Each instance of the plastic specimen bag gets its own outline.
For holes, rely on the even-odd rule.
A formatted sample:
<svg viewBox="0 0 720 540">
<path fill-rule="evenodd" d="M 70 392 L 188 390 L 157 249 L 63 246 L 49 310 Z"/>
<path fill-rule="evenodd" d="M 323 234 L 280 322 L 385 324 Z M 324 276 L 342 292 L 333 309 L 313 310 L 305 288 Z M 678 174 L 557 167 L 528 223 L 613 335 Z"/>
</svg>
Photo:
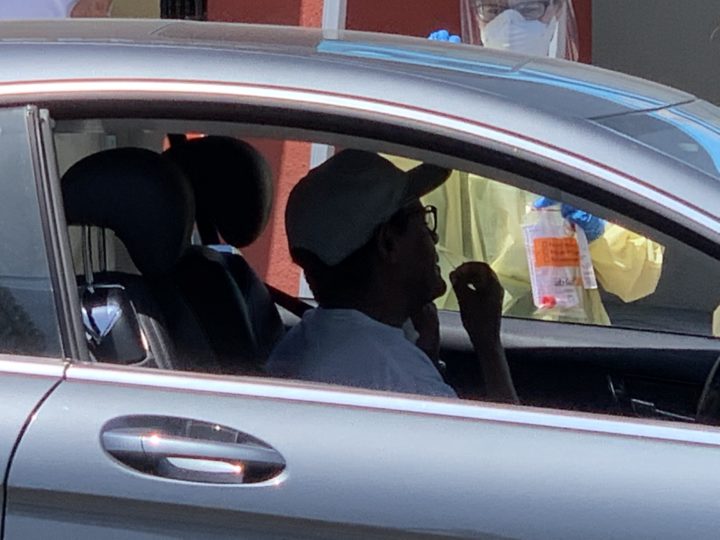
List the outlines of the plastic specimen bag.
<svg viewBox="0 0 720 540">
<path fill-rule="evenodd" d="M 586 236 L 582 229 L 573 225 L 562 217 L 559 204 L 550 207 L 531 210 L 523 229 L 534 305 L 540 311 L 560 311 L 567 315 L 584 313 L 583 289 L 596 289 L 597 285 Z"/>
</svg>

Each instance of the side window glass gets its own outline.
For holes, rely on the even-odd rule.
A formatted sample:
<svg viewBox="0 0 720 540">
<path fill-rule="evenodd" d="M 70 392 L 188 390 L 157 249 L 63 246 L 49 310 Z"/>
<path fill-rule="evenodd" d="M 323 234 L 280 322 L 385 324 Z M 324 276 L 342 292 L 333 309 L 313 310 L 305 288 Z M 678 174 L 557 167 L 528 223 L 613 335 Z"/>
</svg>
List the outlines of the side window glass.
<svg viewBox="0 0 720 540">
<path fill-rule="evenodd" d="M 3 191 L 0 201 L 0 352 L 7 353 L 44 356 L 61 356 L 61 349 L 57 317 L 38 203 L 38 198 L 29 144 L 30 138 L 24 109 L 0 110 L 0 157 Z"/>
<path fill-rule="evenodd" d="M 606 325 L 703 335 L 720 335 L 720 263 L 667 236 L 650 238 L 578 208 L 566 205 L 493 179 L 455 170 L 449 181 L 425 197 L 423 203 L 437 206 L 440 263 L 445 279 L 452 269 L 469 260 L 478 260 L 490 263 L 506 291 L 503 308 L 505 316 L 598 325 Z M 456 311 L 458 307 L 452 288 L 436 302 L 439 308 Z"/>
</svg>

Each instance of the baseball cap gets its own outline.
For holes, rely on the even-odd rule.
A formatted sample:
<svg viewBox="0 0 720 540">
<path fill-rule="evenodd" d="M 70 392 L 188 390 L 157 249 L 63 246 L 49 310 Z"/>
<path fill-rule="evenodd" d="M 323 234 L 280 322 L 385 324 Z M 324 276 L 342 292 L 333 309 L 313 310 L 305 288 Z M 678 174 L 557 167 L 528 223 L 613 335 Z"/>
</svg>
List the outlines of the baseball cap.
<svg viewBox="0 0 720 540">
<path fill-rule="evenodd" d="M 298 182 L 291 192 L 286 209 L 285 220 L 290 250 L 302 248 L 314 254 L 325 264 L 333 267 L 368 242 L 376 228 L 390 219 L 396 212 L 439 186 L 448 178 L 450 170 L 433 165 L 422 164 L 406 172 L 398 168 L 388 160 L 375 153 L 357 150 L 343 150 L 312 170 Z"/>
</svg>

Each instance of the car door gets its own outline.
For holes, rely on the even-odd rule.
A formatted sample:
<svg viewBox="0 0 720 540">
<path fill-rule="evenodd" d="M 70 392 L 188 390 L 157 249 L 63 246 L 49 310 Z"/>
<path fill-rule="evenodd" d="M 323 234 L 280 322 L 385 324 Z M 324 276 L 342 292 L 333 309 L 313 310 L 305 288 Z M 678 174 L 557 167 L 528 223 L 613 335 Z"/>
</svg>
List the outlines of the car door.
<svg viewBox="0 0 720 540">
<path fill-rule="evenodd" d="M 5 538 L 452 538 L 650 538 L 713 537 L 720 523 L 716 502 L 720 494 L 720 437 L 715 430 L 520 408 L 407 397 L 264 380 L 222 378 L 94 365 L 71 365 L 66 380 L 43 404 L 21 441 L 9 477 Z"/>
<path fill-rule="evenodd" d="M 57 385 L 62 378 L 65 366 L 63 358 L 66 348 L 61 338 L 54 294 L 55 286 L 51 277 L 49 258 L 44 239 L 44 224 L 39 199 L 42 193 L 39 189 L 43 175 L 38 165 L 40 152 L 38 141 L 40 122 L 37 110 L 32 107 L 0 108 L 0 184 L 2 188 L 0 199 L 0 405 L 0 468 L 4 486 L 8 468 L 20 436 L 26 428 L 38 406 Z M 4 504 L 4 489 L 0 493 L 0 503 Z"/>
</svg>

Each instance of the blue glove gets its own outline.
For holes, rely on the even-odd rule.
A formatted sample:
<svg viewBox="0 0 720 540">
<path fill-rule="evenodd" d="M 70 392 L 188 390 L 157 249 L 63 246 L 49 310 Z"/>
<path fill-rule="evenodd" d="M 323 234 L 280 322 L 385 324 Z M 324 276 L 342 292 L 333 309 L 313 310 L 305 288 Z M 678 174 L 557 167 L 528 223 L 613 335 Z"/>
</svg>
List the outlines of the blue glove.
<svg viewBox="0 0 720 540">
<path fill-rule="evenodd" d="M 592 242 L 604 234 L 605 228 L 605 221 L 584 211 L 575 208 L 562 202 L 561 207 L 561 216 L 577 226 L 581 227 L 584 231 L 587 238 L 588 242 Z M 545 208 L 559 203 L 547 197 L 540 197 L 534 202 L 533 206 L 538 209 Z"/>
<path fill-rule="evenodd" d="M 443 29 L 432 32 L 428 37 L 429 40 L 444 41 L 454 43 L 461 43 L 461 37 L 457 35 L 451 34 L 447 29 Z"/>
</svg>

